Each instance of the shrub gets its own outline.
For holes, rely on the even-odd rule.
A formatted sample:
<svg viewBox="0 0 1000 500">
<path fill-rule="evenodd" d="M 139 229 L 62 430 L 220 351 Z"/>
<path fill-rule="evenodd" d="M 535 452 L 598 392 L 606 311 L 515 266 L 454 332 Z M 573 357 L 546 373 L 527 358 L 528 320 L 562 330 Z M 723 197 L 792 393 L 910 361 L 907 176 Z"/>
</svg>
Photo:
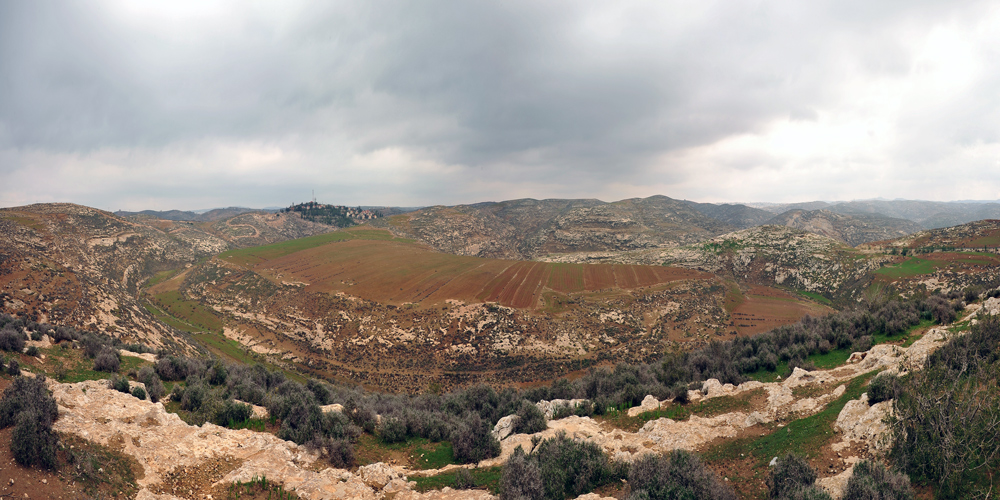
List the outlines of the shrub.
<svg viewBox="0 0 1000 500">
<path fill-rule="evenodd" d="M 312 392 L 318 404 L 323 405 L 331 404 L 331 392 L 326 386 L 326 385 L 314 379 L 308 379 L 305 387 L 311 392 Z"/>
<path fill-rule="evenodd" d="M 780 457 L 770 471 L 767 480 L 770 498 L 780 499 L 791 498 L 796 491 L 812 487 L 816 481 L 817 475 L 804 458 L 795 454 L 789 453 L 783 457 Z"/>
<path fill-rule="evenodd" d="M 20 369 L 18 360 L 15 358 L 11 358 L 7 364 L 6 369 L 6 373 L 11 376 L 20 376 Z"/>
<path fill-rule="evenodd" d="M 182 402 L 185 391 L 185 388 L 179 384 L 175 384 L 172 389 L 170 395 L 171 401 Z"/>
<path fill-rule="evenodd" d="M 34 357 L 38 357 L 39 355 L 39 351 L 37 347 L 35 346 L 29 346 L 25 352 L 26 355 Z"/>
<path fill-rule="evenodd" d="M 113 373 L 117 373 L 120 368 L 120 360 L 118 352 L 112 348 L 105 346 L 101 352 L 94 358 L 94 370 L 99 371 Z"/>
<path fill-rule="evenodd" d="M 893 464 L 912 478 L 932 484 L 941 498 L 966 498 L 984 495 L 988 490 L 983 478 L 984 471 L 1000 468 L 1000 425 L 1000 351 L 996 347 L 1000 341 L 1000 318 L 988 317 L 973 326 L 968 334 L 953 338 L 928 357 L 924 367 L 901 379 L 901 387 L 893 406 L 891 459 Z"/>
<path fill-rule="evenodd" d="M 49 427 L 58 415 L 58 409 L 54 399 L 47 390 L 44 375 L 32 378 L 26 377 L 15 378 L 12 384 L 5 390 L 0 398 L 0 430 L 15 425 L 17 415 L 29 412 L 34 414 L 36 419 L 44 425 Z"/>
<path fill-rule="evenodd" d="M 132 389 L 131 394 L 139 400 L 146 400 L 147 395 L 145 389 L 141 386 L 137 385 Z"/>
<path fill-rule="evenodd" d="M 547 425 L 544 413 L 534 404 L 522 399 L 516 414 L 517 418 L 514 427 L 514 432 L 519 433 L 532 434 L 543 431 L 547 429 Z"/>
<path fill-rule="evenodd" d="M 458 470 L 458 472 L 455 476 L 455 482 L 451 484 L 452 488 L 459 490 L 470 490 L 476 487 L 476 480 L 472 477 L 472 473 L 467 469 L 463 468 Z"/>
<path fill-rule="evenodd" d="M 353 466 L 355 458 L 353 444 L 347 439 L 325 437 L 323 436 L 316 436 L 305 445 L 311 448 L 320 451 L 321 455 L 327 458 L 331 465 L 336 468 L 348 468 Z"/>
<path fill-rule="evenodd" d="M 182 409 L 189 411 L 196 411 L 201 408 L 207 396 L 208 390 L 200 380 L 199 378 L 193 381 L 189 381 L 187 386 L 183 391 L 181 402 Z"/>
<path fill-rule="evenodd" d="M 216 360 L 208 371 L 207 378 L 208 383 L 214 386 L 224 384 L 228 376 L 228 372 L 223 362 Z"/>
<path fill-rule="evenodd" d="M 292 441 L 298 444 L 305 444 L 317 436 L 321 436 L 324 431 L 324 416 L 319 406 L 314 403 L 302 402 L 292 407 L 282 419 L 282 424 L 278 434 L 279 438 Z"/>
<path fill-rule="evenodd" d="M 864 460 L 856 464 L 844 491 L 843 500 L 912 500 L 914 497 L 908 477 L 904 474 L 888 470 L 881 463 Z"/>
<path fill-rule="evenodd" d="M 528 458 L 537 462 L 545 498 L 572 498 L 588 492 L 603 484 L 625 478 L 627 473 L 622 465 L 610 463 L 600 446 L 592 442 L 574 441 L 561 433 L 555 437 L 540 442 Z"/>
<path fill-rule="evenodd" d="M 540 471 L 537 461 L 530 460 L 519 445 L 502 468 L 499 488 L 501 500 L 539 499 L 543 498 L 545 493 Z"/>
<path fill-rule="evenodd" d="M 378 436 L 386 443 L 395 443 L 405 441 L 407 437 L 407 426 L 401 419 L 393 417 L 384 417 L 378 429 Z"/>
<path fill-rule="evenodd" d="M 81 341 L 85 355 L 89 358 L 94 358 L 104 351 L 107 346 L 107 342 L 102 338 L 97 335 L 92 333 L 88 333 L 82 337 Z"/>
<path fill-rule="evenodd" d="M 682 382 L 677 382 L 674 386 L 671 391 L 671 395 L 674 402 L 678 404 L 686 404 L 690 402 L 688 390 L 688 386 Z"/>
<path fill-rule="evenodd" d="M 0 349 L 10 352 L 22 352 L 25 345 L 25 338 L 23 334 L 12 328 L 0 329 Z"/>
<path fill-rule="evenodd" d="M 138 380 L 144 384 L 147 392 L 151 401 L 155 403 L 159 401 L 165 394 L 165 387 L 153 368 L 145 366 L 138 371 Z"/>
<path fill-rule="evenodd" d="M 875 404 L 884 401 L 895 399 L 899 390 L 899 384 L 898 377 L 893 374 L 882 373 L 871 380 L 867 391 L 870 404 Z"/>
<path fill-rule="evenodd" d="M 131 392 L 129 380 L 123 376 L 113 376 L 108 382 L 108 387 L 123 393 L 130 394 Z"/>
<path fill-rule="evenodd" d="M 231 399 L 227 399 L 223 404 L 215 413 L 212 420 L 217 425 L 224 426 L 228 426 L 232 424 L 246 422 L 253 414 L 253 409 L 250 405 L 236 402 Z"/>
<path fill-rule="evenodd" d="M 718 499 L 735 500 L 736 496 L 732 488 L 720 481 L 717 475 L 702 464 L 696 455 L 683 450 L 675 450 L 663 455 L 646 455 L 633 461 L 628 474 L 629 482 L 632 492 L 628 498 L 632 500 L 665 500 L 698 499 L 713 500 Z"/>
<path fill-rule="evenodd" d="M 452 431 L 451 437 L 454 459 L 460 463 L 471 463 L 499 456 L 501 449 L 500 443 L 492 434 L 492 427 L 489 422 L 482 420 L 477 414 L 472 413 Z"/>
<path fill-rule="evenodd" d="M 34 331 L 30 333 L 30 337 L 32 341 L 41 341 L 42 339 L 42 335 L 39 331 Z"/>
<path fill-rule="evenodd" d="M 47 469 L 54 469 L 56 465 L 56 454 L 55 450 L 57 438 L 51 427 L 51 421 L 46 425 L 43 421 L 41 416 L 33 410 L 18 413 L 15 427 L 11 436 L 10 449 L 16 461 L 23 466 L 39 465 Z"/>
</svg>

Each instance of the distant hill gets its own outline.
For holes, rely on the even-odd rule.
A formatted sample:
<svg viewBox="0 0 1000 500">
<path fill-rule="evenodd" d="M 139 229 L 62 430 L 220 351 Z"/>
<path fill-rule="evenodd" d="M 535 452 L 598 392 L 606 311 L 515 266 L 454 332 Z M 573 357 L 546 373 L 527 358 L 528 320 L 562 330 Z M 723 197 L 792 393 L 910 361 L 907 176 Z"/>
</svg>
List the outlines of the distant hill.
<svg viewBox="0 0 1000 500">
<path fill-rule="evenodd" d="M 778 215 L 791 210 L 825 210 L 849 215 L 868 214 L 899 219 L 905 219 L 916 223 L 923 229 L 933 229 L 959 225 L 978 220 L 1000 218 L 1000 201 L 963 201 L 945 202 L 914 200 L 888 200 L 874 199 L 836 202 L 817 201 L 786 204 L 755 204 L 760 208 Z"/>
<path fill-rule="evenodd" d="M 888 217 L 882 215 L 865 213 L 847 214 L 838 213 L 827 210 L 790 210 L 771 219 L 767 224 L 787 226 L 826 236 L 854 246 L 864 243 L 901 237 L 918 231 L 922 228 L 914 222 L 904 219 Z"/>
<path fill-rule="evenodd" d="M 766 223 L 773 217 L 773 213 L 763 209 L 755 208 L 740 204 L 716 204 L 708 203 L 686 202 L 693 208 L 704 215 L 708 216 L 740 229 L 744 229 L 760 225 Z"/>
<path fill-rule="evenodd" d="M 429 207 L 375 221 L 374 225 L 385 227 L 400 235 L 420 240 L 439 250 L 456 254 L 498 258 L 531 259 L 544 254 L 608 250 L 612 251 L 675 246 L 692 243 L 734 230 L 739 227 L 704 214 L 690 202 L 672 199 L 665 196 L 654 196 L 643 199 L 631 199 L 610 203 L 592 199 L 560 200 L 541 200 L 527 199 L 469 205 Z"/>
<path fill-rule="evenodd" d="M 261 210 L 242 207 L 230 207 L 214 209 L 201 213 L 190 211 L 171 210 L 163 211 L 146 210 L 138 212 L 118 211 L 114 214 L 119 217 L 138 216 L 148 216 L 164 220 L 179 221 L 206 222 L 212 222 L 229 218 L 245 213 L 252 212 Z"/>
</svg>

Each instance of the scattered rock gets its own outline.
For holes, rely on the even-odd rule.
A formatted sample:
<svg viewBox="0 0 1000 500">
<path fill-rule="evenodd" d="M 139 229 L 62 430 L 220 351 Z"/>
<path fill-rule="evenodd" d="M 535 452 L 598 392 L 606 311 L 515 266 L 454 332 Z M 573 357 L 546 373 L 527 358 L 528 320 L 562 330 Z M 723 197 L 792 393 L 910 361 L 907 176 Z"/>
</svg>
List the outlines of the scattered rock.
<svg viewBox="0 0 1000 500">
<path fill-rule="evenodd" d="M 640 406 L 631 408 L 628 411 L 628 417 L 634 417 L 642 413 L 659 409 L 661 405 L 660 401 L 651 395 L 647 395 L 642 401 Z"/>
<path fill-rule="evenodd" d="M 512 433 L 518 418 L 516 415 L 509 415 L 500 419 L 495 426 L 492 432 L 493 436 L 499 441 L 501 441 L 507 437 Z"/>
</svg>

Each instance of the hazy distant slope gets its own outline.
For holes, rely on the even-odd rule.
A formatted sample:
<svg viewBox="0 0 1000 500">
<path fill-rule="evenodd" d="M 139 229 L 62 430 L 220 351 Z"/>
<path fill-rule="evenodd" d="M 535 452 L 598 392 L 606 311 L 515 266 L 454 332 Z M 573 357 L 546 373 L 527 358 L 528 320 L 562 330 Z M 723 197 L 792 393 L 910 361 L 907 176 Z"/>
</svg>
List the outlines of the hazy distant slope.
<svg viewBox="0 0 1000 500">
<path fill-rule="evenodd" d="M 787 226 L 826 236 L 854 246 L 864 243 L 901 237 L 918 231 L 922 228 L 914 222 L 908 220 L 867 213 L 845 214 L 824 210 L 790 210 L 771 219 L 768 224 Z"/>
<path fill-rule="evenodd" d="M 959 225 L 978 220 L 1000 218 L 1000 203 L 939 202 L 912 200 L 864 200 L 839 203 L 828 208 L 832 211 L 848 214 L 866 213 L 906 219 L 913 221 L 928 229 L 941 228 Z"/>
<path fill-rule="evenodd" d="M 693 208 L 702 214 L 720 221 L 740 229 L 744 229 L 764 224 L 774 216 L 774 213 L 768 211 L 739 204 L 716 204 L 708 203 L 686 202 Z"/>
<path fill-rule="evenodd" d="M 137 216 L 148 216 L 163 220 L 182 221 L 210 222 L 224 219 L 245 213 L 257 211 L 256 209 L 241 207 L 230 207 L 226 208 L 215 209 L 199 214 L 195 212 L 176 210 L 161 211 L 147 210 L 136 212 L 120 211 L 114 213 L 120 217 Z"/>
</svg>

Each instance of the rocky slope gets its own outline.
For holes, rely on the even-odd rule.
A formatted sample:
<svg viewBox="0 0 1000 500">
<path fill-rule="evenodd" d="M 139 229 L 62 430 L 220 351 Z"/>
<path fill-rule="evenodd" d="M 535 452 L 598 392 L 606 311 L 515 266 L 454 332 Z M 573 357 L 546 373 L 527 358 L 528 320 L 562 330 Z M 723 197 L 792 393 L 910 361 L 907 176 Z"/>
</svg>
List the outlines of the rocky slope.
<svg viewBox="0 0 1000 500">
<path fill-rule="evenodd" d="M 400 235 L 420 240 L 443 252 L 499 258 L 530 259 L 546 253 L 606 250 L 623 250 L 672 246 L 691 243 L 735 229 L 732 225 L 705 215 L 693 208 L 691 203 L 660 196 L 644 199 L 632 199 L 609 203 L 593 200 L 518 200 L 451 207 L 431 207 L 377 221 L 375 225 L 386 227 Z"/>
<path fill-rule="evenodd" d="M 908 348 L 881 344 L 863 353 L 855 353 L 847 365 L 831 370 L 805 371 L 797 368 L 786 380 L 771 383 L 747 382 L 736 387 L 709 380 L 688 395 L 695 401 L 758 394 L 763 396 L 750 398 L 751 409 L 704 417 L 694 415 L 682 421 L 665 418 L 652 419 L 636 432 L 625 431 L 586 417 L 573 416 L 549 421 L 546 430 L 533 434 L 510 434 L 510 416 L 496 424 L 494 433 L 501 441 L 501 456 L 466 466 L 452 465 L 440 470 L 417 470 L 377 463 L 350 470 L 327 467 L 308 449 L 264 433 L 247 430 L 232 430 L 206 423 L 200 427 L 190 426 L 164 408 L 163 403 L 146 402 L 109 388 L 104 380 L 69 384 L 49 383 L 60 410 L 54 430 L 94 441 L 134 458 L 140 467 L 138 500 L 200 499 L 225 492 L 226 484 L 263 476 L 305 499 L 493 499 L 488 492 L 440 490 L 421 494 L 414 492 L 409 477 L 434 475 L 460 467 L 483 467 L 503 464 L 518 446 L 530 451 L 539 440 L 564 433 L 574 439 L 594 442 L 617 460 L 630 461 L 647 454 L 680 449 L 700 451 L 710 443 L 742 436 L 751 428 L 764 430 L 818 413 L 845 393 L 845 384 L 854 378 L 881 368 L 891 372 L 919 370 L 928 356 L 953 334 L 941 327 L 928 332 Z M 829 456 L 837 456 L 836 462 L 820 472 L 819 484 L 838 499 L 855 463 L 884 450 L 885 427 L 881 419 L 891 410 L 891 401 L 870 405 L 865 394 L 844 404 L 834 425 L 835 436 L 829 445 Z M 648 395 L 641 406 L 628 413 L 636 415 L 657 409 L 664 403 Z M 993 298 L 982 308 L 995 313 L 1000 302 Z M 550 410 L 554 402 L 539 402 L 539 408 Z M 973 315 L 979 306 L 971 306 L 966 312 Z M 585 498 L 600 498 L 592 493 Z"/>
<path fill-rule="evenodd" d="M 0 302 L 6 312 L 49 323 L 103 331 L 131 342 L 142 342 L 154 346 L 184 342 L 167 327 L 158 322 L 142 307 L 138 295 L 142 284 L 158 271 L 186 267 L 200 259 L 231 248 L 283 240 L 330 230 L 292 217 L 255 213 L 220 222 L 206 229 L 193 224 L 140 217 L 124 218 L 99 210 L 71 204 L 41 204 L 28 206 L 0 209 Z"/>
<path fill-rule="evenodd" d="M 279 355 L 309 370 L 389 390 L 419 392 L 433 382 L 448 387 L 477 381 L 496 382 L 543 380 L 596 363 L 656 359 L 670 346 L 700 345 L 724 333 L 730 317 L 722 306 L 725 290 L 712 276 L 672 282 L 669 287 L 617 291 L 609 295 L 574 295 L 559 309 L 516 309 L 490 303 L 466 303 L 455 300 L 431 307 L 389 305 L 340 293 L 314 292 L 298 283 L 288 283 L 215 258 L 189 271 L 180 289 L 185 296 L 213 308 L 226 322 L 226 335 L 258 351 Z"/>
<path fill-rule="evenodd" d="M 826 210 L 790 210 L 779 215 L 768 221 L 767 224 L 786 226 L 829 237 L 853 246 L 865 243 L 902 237 L 919 231 L 921 227 L 912 221 L 887 217 L 875 214 L 863 214 L 847 215 Z"/>
<path fill-rule="evenodd" d="M 831 238 L 784 226 L 767 225 L 734 232 L 715 237 L 698 244 L 673 248 L 626 252 L 596 252 L 545 256 L 542 260 L 557 262 L 596 262 L 669 265 L 706 271 L 745 282 L 769 285 L 779 285 L 834 296 L 853 296 L 872 280 L 872 271 L 894 261 L 890 256 L 861 252 Z"/>
</svg>

